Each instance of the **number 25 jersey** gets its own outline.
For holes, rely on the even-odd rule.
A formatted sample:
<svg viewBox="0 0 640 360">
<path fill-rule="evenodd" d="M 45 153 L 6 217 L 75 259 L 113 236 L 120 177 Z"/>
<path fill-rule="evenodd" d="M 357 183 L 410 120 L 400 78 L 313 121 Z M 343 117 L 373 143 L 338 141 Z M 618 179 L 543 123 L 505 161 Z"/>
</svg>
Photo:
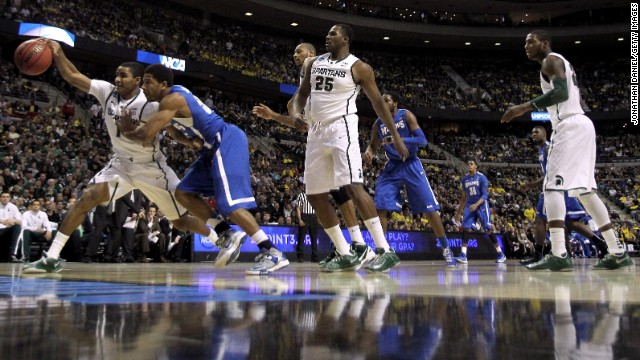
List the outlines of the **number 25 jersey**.
<svg viewBox="0 0 640 360">
<path fill-rule="evenodd" d="M 360 59 L 350 53 L 345 59 L 338 61 L 331 60 L 331 54 L 327 53 L 317 57 L 312 65 L 310 82 L 311 87 L 311 91 L 309 99 L 309 115 L 311 122 L 318 122 L 329 123 L 343 116 L 357 113 L 356 100 L 361 87 L 355 83 L 353 76 L 352 69 L 353 65 Z"/>
</svg>

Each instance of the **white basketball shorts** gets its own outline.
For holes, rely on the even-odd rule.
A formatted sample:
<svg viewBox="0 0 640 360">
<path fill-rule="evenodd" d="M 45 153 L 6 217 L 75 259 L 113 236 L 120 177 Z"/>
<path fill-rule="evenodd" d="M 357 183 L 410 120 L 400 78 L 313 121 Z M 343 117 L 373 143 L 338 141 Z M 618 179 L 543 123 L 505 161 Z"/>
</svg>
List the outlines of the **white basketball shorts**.
<svg viewBox="0 0 640 360">
<path fill-rule="evenodd" d="M 551 145 L 548 158 L 547 169 L 544 185 L 544 190 L 564 190 L 569 192 L 569 196 L 574 197 L 596 189 L 595 173 L 596 151 L 596 138 L 595 131 L 592 121 L 584 115 L 574 115 L 559 122 L 554 131 L 551 138 Z"/>
<path fill-rule="evenodd" d="M 309 131 L 306 151 L 304 181 L 307 194 L 317 194 L 326 193 L 348 184 L 363 182 L 362 165 L 362 160 L 358 138 L 358 115 L 352 114 L 340 118 L 330 123 L 313 123 Z"/>
<path fill-rule="evenodd" d="M 188 211 L 177 202 L 174 195 L 179 179 L 173 170 L 168 166 L 164 160 L 154 162 L 136 163 L 130 162 L 126 159 L 112 158 L 110 162 L 99 172 L 93 178 L 90 183 L 108 183 L 110 197 L 110 201 L 114 201 L 128 193 L 134 189 L 139 189 L 151 202 L 155 203 L 169 220 L 175 220 Z"/>
</svg>

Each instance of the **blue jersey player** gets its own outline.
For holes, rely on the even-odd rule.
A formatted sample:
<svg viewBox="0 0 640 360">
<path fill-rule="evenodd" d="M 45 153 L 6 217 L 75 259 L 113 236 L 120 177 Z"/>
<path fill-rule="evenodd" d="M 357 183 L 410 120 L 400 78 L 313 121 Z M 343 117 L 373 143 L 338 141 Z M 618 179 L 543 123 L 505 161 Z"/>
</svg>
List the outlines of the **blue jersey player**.
<svg viewBox="0 0 640 360">
<path fill-rule="evenodd" d="M 565 190 L 564 196 L 566 209 L 565 224 L 567 228 L 565 235 L 573 231 L 578 233 L 590 240 L 593 244 L 597 246 L 601 253 L 607 254 L 606 243 L 601 239 L 587 226 L 582 221 L 587 215 L 583 207 L 575 197 L 569 197 Z M 534 236 L 535 238 L 535 252 L 533 257 L 527 259 L 523 259 L 520 263 L 526 266 L 542 260 L 544 252 L 547 228 L 547 216 L 544 207 L 544 192 L 541 192 L 537 205 Z M 550 143 L 547 139 L 547 134 L 546 129 L 542 126 L 537 126 L 532 129 L 531 135 L 533 142 L 539 147 L 538 158 L 542 170 L 543 176 L 534 181 L 524 184 L 521 188 L 524 192 L 538 187 L 542 185 L 546 171 Z M 570 239 L 566 236 L 566 243 Z M 571 247 L 567 245 L 568 250 Z"/>
<path fill-rule="evenodd" d="M 479 223 L 480 227 L 493 243 L 497 253 L 497 258 L 496 262 L 501 263 L 507 260 L 499 245 L 496 237 L 492 230 L 490 207 L 488 201 L 488 188 L 489 182 L 485 175 L 477 171 L 477 162 L 474 160 L 469 160 L 467 164 L 469 172 L 462 178 L 461 183 L 462 188 L 460 201 L 455 218 L 459 224 L 461 220 L 462 234 L 462 245 L 461 254 L 455 258 L 457 262 L 467 263 L 467 252 L 468 232 L 477 231 L 476 224 Z"/>
<path fill-rule="evenodd" d="M 247 270 L 248 275 L 268 274 L 290 264 L 284 254 L 275 247 L 247 209 L 257 207 L 251 189 L 248 144 L 247 137 L 243 131 L 234 125 L 228 124 L 218 115 L 204 104 L 186 88 L 173 84 L 173 72 L 159 63 L 146 67 L 143 80 L 143 90 L 149 101 L 159 101 L 159 112 L 144 125 L 135 129 L 129 118 L 125 117 L 120 125 L 124 136 L 145 143 L 165 128 L 172 125 L 171 135 L 179 142 L 192 145 L 200 149 L 198 159 L 193 163 L 180 183 L 176 192 L 176 199 L 192 213 L 200 218 L 209 219 L 211 210 L 200 198 L 201 194 L 215 197 L 219 211 L 224 215 L 228 216 L 246 232 L 259 247 L 261 253 L 257 258 L 258 264 Z"/>
<path fill-rule="evenodd" d="M 427 217 L 442 248 L 447 266 L 455 267 L 456 265 L 451 253 L 439 212 L 440 206 L 433 193 L 421 162 L 417 155 L 419 147 L 427 145 L 427 140 L 417 121 L 416 117 L 411 111 L 398 108 L 398 98 L 396 94 L 387 93 L 382 96 L 384 102 L 391 114 L 396 128 L 402 138 L 409 151 L 409 157 L 404 161 L 395 148 L 387 126 L 379 118 L 374 122 L 371 132 L 371 140 L 363 158 L 366 162 L 371 162 L 375 153 L 382 144 L 388 160 L 377 180 L 374 201 L 381 223 L 386 233 L 388 226 L 387 215 L 389 211 L 401 213 L 403 200 L 401 196 L 401 190 L 404 185 L 413 213 L 422 213 Z"/>
</svg>

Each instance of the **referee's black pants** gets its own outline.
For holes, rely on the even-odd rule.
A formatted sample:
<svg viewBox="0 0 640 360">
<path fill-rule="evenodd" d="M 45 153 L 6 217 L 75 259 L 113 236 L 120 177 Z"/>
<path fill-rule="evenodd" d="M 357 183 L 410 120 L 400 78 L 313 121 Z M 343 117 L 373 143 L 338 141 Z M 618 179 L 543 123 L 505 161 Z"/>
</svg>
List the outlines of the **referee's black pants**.
<svg viewBox="0 0 640 360">
<path fill-rule="evenodd" d="M 302 214 L 302 219 L 306 225 L 299 227 L 296 250 L 298 260 L 304 260 L 304 240 L 308 232 L 311 240 L 311 261 L 319 261 L 317 245 L 317 237 L 320 226 L 316 214 Z"/>
</svg>

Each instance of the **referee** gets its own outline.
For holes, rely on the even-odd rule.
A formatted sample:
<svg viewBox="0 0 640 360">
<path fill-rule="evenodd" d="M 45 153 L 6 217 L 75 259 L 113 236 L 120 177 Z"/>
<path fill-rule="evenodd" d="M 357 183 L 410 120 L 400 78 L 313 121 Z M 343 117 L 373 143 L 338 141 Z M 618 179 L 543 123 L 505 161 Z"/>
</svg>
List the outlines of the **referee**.
<svg viewBox="0 0 640 360">
<path fill-rule="evenodd" d="M 319 228 L 319 223 L 314 210 L 307 198 L 306 194 L 303 190 L 296 199 L 296 212 L 299 226 L 296 250 L 298 262 L 304 262 L 304 240 L 308 232 L 311 240 L 311 248 L 312 252 L 311 257 L 312 262 L 318 262 L 319 260 L 317 246 L 317 236 Z"/>
</svg>

